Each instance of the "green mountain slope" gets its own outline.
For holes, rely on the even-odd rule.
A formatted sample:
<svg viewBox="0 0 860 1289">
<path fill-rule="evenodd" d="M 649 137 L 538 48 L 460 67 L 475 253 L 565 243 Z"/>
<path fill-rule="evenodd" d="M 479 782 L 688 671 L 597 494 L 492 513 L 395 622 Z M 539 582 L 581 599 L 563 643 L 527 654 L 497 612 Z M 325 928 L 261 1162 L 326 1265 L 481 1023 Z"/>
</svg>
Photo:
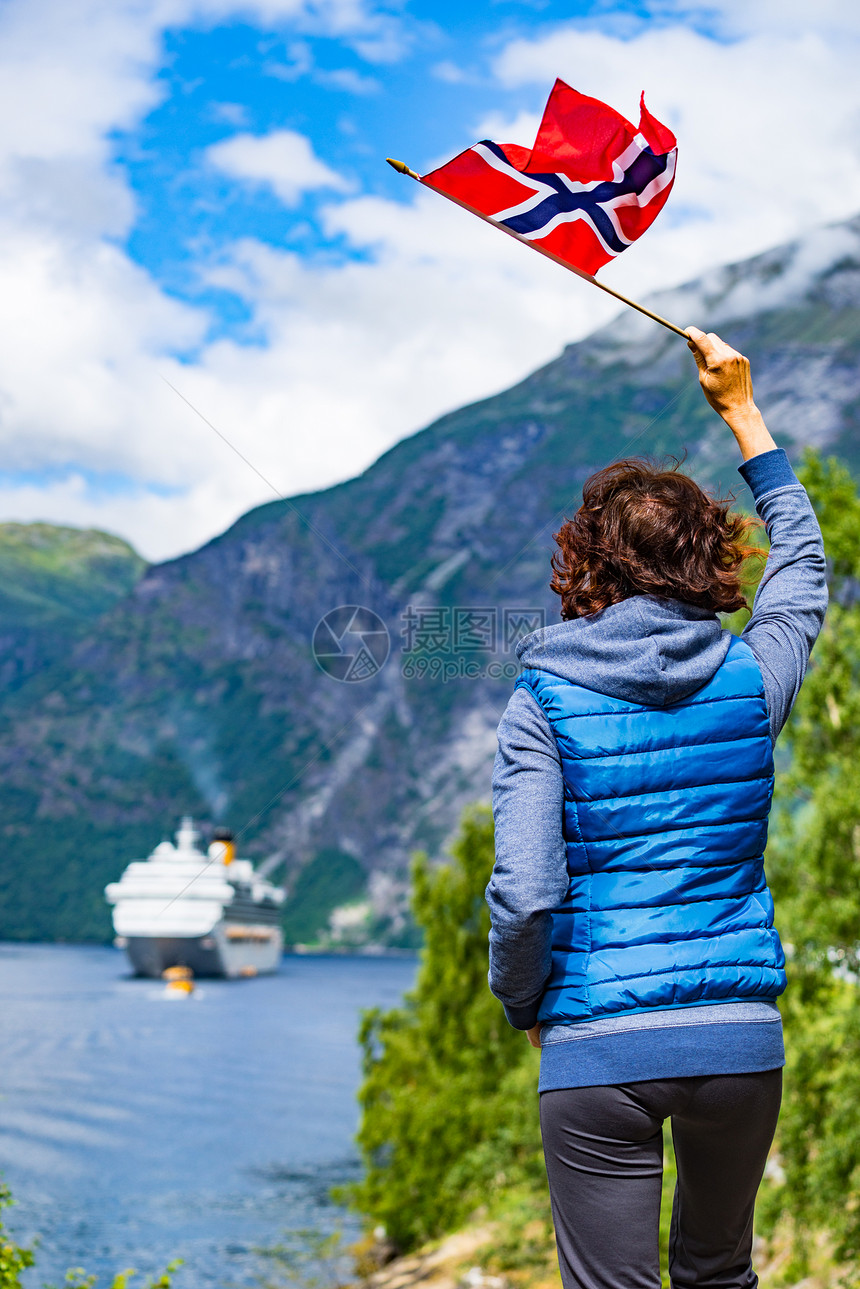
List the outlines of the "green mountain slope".
<svg viewBox="0 0 860 1289">
<path fill-rule="evenodd" d="M 130 591 L 145 569 L 145 562 L 123 539 L 95 530 L 84 530 L 41 523 L 0 523 L 0 623 L 3 629 L 54 624 L 62 620 L 89 621 L 99 616 Z"/>
<path fill-rule="evenodd" d="M 632 315 L 589 337 L 510 390 L 454 413 L 394 447 L 361 476 L 332 489 L 257 508 L 199 551 L 147 571 L 136 587 L 54 664 L 32 675 L 0 704 L 0 826 L 10 845 L 0 856 L 0 937 L 100 938 L 111 933 L 101 890 L 135 854 L 144 853 L 183 812 L 231 825 L 250 855 L 280 867 L 289 888 L 305 890 L 301 869 L 315 863 L 332 892 L 320 909 L 357 898 L 330 856 L 352 856 L 364 870 L 374 926 L 397 925 L 409 855 L 417 845 L 438 852 L 467 801 L 487 797 L 496 725 L 510 690 L 514 656 L 504 628 L 527 613 L 558 617 L 548 583 L 552 532 L 577 502 L 584 477 L 611 458 L 631 452 L 684 453 L 695 476 L 743 496 L 733 441 L 698 393 L 691 357 L 680 339 Z M 660 312 L 720 330 L 753 359 L 757 396 L 779 441 L 796 457 L 807 442 L 839 453 L 860 470 L 860 219 L 720 272 L 656 302 Z M 316 664 L 311 645 L 319 619 L 339 605 L 364 605 L 381 617 L 391 636 L 391 653 L 383 667 L 360 683 L 339 683 Z M 423 654 L 405 652 L 417 627 L 424 630 Z"/>
<path fill-rule="evenodd" d="M 133 588 L 146 567 L 145 561 L 121 538 L 96 530 L 84 530 L 44 523 L 0 523 L 0 686 L 6 694 L 32 675 L 64 656 L 73 642 L 90 629 L 95 621 Z"/>
</svg>

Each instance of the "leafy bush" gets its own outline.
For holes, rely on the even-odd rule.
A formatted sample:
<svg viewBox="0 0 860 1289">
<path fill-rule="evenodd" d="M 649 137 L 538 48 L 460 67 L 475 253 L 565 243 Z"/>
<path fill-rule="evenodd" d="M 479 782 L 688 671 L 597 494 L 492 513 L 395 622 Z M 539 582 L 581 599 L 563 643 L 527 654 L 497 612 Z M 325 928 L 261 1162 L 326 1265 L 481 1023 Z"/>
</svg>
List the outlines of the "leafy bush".
<svg viewBox="0 0 860 1289">
<path fill-rule="evenodd" d="M 830 1234 L 835 1254 L 854 1273 L 860 1271 L 860 1121 L 855 1110 L 860 1098 L 860 868 L 860 515 L 857 487 L 844 465 L 809 454 L 801 472 L 823 529 L 830 571 L 831 603 L 811 668 L 785 736 L 792 764 L 780 787 L 774 839 L 768 854 L 769 875 L 776 899 L 777 922 L 788 951 L 789 988 L 783 1000 L 787 1055 L 785 1095 L 777 1142 L 784 1181 L 765 1194 L 763 1213 L 771 1223 L 781 1216 L 793 1230 L 795 1258 L 791 1273 L 805 1274 L 812 1234 L 817 1228 Z"/>
<path fill-rule="evenodd" d="M 21 1272 L 34 1265 L 35 1255 L 32 1248 L 20 1246 L 13 1241 L 2 1219 L 0 1219 L 0 1289 L 21 1289 Z M 0 1181 L 0 1211 L 8 1207 L 14 1202 L 9 1188 Z"/>
</svg>

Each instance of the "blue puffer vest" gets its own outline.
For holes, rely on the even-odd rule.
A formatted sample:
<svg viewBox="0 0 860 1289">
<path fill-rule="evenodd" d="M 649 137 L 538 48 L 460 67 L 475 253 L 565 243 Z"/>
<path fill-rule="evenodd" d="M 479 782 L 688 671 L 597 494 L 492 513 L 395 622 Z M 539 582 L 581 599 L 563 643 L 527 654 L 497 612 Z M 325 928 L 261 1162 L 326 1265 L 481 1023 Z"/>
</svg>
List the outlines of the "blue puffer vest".
<svg viewBox="0 0 860 1289">
<path fill-rule="evenodd" d="M 605 696 L 543 671 L 525 670 L 516 683 L 530 689 L 549 719 L 561 755 L 565 800 L 563 826 L 570 879 L 566 899 L 553 913 L 552 973 L 539 1012 L 541 1022 L 566 1023 L 638 1011 L 777 997 L 785 988 L 784 955 L 773 922 L 773 902 L 765 880 L 763 861 L 773 786 L 772 745 L 760 671 L 747 644 L 733 639 L 723 663 L 705 687 L 669 707 L 644 706 Z"/>
</svg>

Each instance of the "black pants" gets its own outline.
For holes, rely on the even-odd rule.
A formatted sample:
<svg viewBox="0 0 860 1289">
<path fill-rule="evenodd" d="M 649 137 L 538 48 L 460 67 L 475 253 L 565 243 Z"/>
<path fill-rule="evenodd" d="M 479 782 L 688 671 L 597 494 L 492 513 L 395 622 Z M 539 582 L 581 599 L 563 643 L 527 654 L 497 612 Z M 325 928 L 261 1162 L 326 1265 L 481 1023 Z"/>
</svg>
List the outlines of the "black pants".
<svg viewBox="0 0 860 1289">
<path fill-rule="evenodd" d="M 783 1071 L 777 1069 L 759 1073 L 666 1079 L 615 1086 L 576 1088 L 545 1092 L 540 1098 L 541 1126 L 564 1289 L 660 1289 L 658 1236 L 662 1175 L 662 1123 L 670 1116 L 678 1171 L 671 1226 L 669 1272 L 673 1289 L 752 1289 L 758 1282 L 751 1263 L 754 1203 L 779 1115 Z"/>
</svg>

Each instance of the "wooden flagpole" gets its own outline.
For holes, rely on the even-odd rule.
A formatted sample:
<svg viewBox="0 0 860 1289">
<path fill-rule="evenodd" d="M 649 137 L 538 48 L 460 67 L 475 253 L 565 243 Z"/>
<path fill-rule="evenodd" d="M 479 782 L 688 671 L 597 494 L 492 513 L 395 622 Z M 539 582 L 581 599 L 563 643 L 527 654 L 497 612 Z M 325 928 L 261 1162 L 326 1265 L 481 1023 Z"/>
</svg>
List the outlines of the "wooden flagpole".
<svg viewBox="0 0 860 1289">
<path fill-rule="evenodd" d="M 599 289 L 658 323 L 686 340 L 690 338 L 686 331 L 660 315 L 621 293 L 610 286 L 570 264 L 556 255 L 490 218 L 474 208 L 439 189 L 431 189 L 459 206 L 482 219 L 493 227 L 535 250 Z M 386 158 L 387 162 L 399 173 L 406 175 L 421 183 L 421 176 L 402 162 L 391 158 Z"/>
</svg>

